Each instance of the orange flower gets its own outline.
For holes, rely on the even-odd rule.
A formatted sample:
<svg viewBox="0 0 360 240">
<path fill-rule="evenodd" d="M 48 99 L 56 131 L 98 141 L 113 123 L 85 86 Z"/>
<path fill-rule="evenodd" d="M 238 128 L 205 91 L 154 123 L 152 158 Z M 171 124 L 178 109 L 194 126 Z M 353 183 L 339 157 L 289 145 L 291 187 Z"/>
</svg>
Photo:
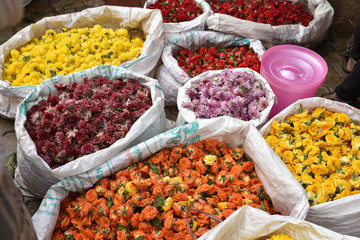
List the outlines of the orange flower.
<svg viewBox="0 0 360 240">
<path fill-rule="evenodd" d="M 209 139 L 205 140 L 205 149 L 210 152 L 215 152 L 217 150 L 217 146 L 218 144 L 217 140 L 213 139 Z"/>
<path fill-rule="evenodd" d="M 191 167 L 191 160 L 190 162 L 189 158 L 185 157 L 182 157 L 179 161 L 179 169 L 190 169 Z"/>
<path fill-rule="evenodd" d="M 226 209 L 222 211 L 223 216 L 226 218 L 227 218 L 235 211 L 231 209 Z"/>
<path fill-rule="evenodd" d="M 229 200 L 230 202 L 235 204 L 241 206 L 243 199 L 242 195 L 239 193 L 236 193 L 232 194 L 232 195 Z"/>
<path fill-rule="evenodd" d="M 164 221 L 164 229 L 170 229 L 172 227 L 174 220 L 173 214 L 171 214 L 167 216 Z"/>
<path fill-rule="evenodd" d="M 142 210 L 141 214 L 140 219 L 144 219 L 144 220 L 148 221 L 154 218 L 159 212 L 155 207 L 151 206 L 147 206 Z"/>
<path fill-rule="evenodd" d="M 102 216 L 99 221 L 99 225 L 102 227 L 106 228 L 110 227 L 110 221 L 108 217 L 104 216 Z"/>
<path fill-rule="evenodd" d="M 253 171 L 254 167 L 254 165 L 252 161 L 248 161 L 244 163 L 243 162 L 242 168 L 245 172 L 249 172 Z"/>
<path fill-rule="evenodd" d="M 96 189 L 91 189 L 87 191 L 85 195 L 86 201 L 90 202 L 91 203 L 98 199 L 98 195 L 96 191 L 94 190 Z"/>
</svg>

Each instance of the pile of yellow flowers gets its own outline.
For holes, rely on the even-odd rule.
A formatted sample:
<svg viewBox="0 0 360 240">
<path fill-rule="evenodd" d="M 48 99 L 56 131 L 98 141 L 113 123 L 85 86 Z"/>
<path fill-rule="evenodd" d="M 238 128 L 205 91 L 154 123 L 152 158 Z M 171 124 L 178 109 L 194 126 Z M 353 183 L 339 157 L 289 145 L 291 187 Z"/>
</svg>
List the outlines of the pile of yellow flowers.
<svg viewBox="0 0 360 240">
<path fill-rule="evenodd" d="M 266 239 L 267 240 L 293 240 L 292 238 L 287 235 L 283 234 L 276 234 L 278 235 L 274 235 L 270 238 Z"/>
<path fill-rule="evenodd" d="M 12 86 L 23 86 L 40 84 L 44 80 L 57 75 L 66 75 L 98 65 L 104 64 L 121 65 L 123 62 L 135 59 L 140 55 L 144 42 L 142 38 L 137 35 L 130 37 L 129 32 L 125 29 L 117 29 L 103 28 L 99 25 L 96 25 L 92 28 L 83 28 L 71 29 L 63 28 L 61 32 L 57 33 L 52 30 L 47 30 L 45 34 L 39 38 L 35 38 L 30 42 L 19 49 L 13 49 L 10 53 L 7 60 L 3 66 L 3 79 L 9 81 Z"/>
<path fill-rule="evenodd" d="M 351 195 L 360 193 L 360 155 L 359 151 L 360 145 L 360 127 L 354 123 L 345 113 L 341 113 L 333 112 L 322 107 L 318 107 L 311 113 L 301 107 L 298 113 L 288 117 L 281 121 L 273 121 L 269 134 L 264 137 L 268 143 L 282 160 L 306 190 L 310 206 L 342 198 Z"/>
</svg>

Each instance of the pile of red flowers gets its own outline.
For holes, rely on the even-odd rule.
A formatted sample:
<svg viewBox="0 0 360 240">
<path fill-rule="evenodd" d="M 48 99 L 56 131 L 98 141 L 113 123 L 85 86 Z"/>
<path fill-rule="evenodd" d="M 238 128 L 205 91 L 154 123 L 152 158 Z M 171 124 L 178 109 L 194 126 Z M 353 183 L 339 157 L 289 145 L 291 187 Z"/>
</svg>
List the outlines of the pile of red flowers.
<svg viewBox="0 0 360 240">
<path fill-rule="evenodd" d="M 162 13 L 163 18 L 163 22 L 179 22 L 190 21 L 194 19 L 203 13 L 201 9 L 194 1 L 195 0 L 158 0 L 147 8 L 152 9 L 160 9 Z"/>
<path fill-rule="evenodd" d="M 58 96 L 50 95 L 47 100 L 42 100 L 27 111 L 27 118 L 25 123 L 25 127 L 34 143 L 36 147 L 38 155 L 43 158 L 51 168 L 56 168 L 80 157 L 108 147 L 119 139 L 124 138 L 134 123 L 152 104 L 150 90 L 132 79 L 126 80 L 119 79 L 112 81 L 104 77 L 99 77 L 90 80 L 86 77 L 83 84 L 73 83 L 69 86 L 63 83 L 54 85 L 58 92 Z"/>
<path fill-rule="evenodd" d="M 305 11 L 303 6 L 299 3 L 295 4 L 286 0 L 281 1 L 279 0 L 254 0 L 250 1 L 246 0 L 231 0 L 224 3 L 223 1 L 219 0 L 211 0 L 210 4 L 212 9 L 216 13 L 226 14 L 238 18 L 255 22 L 270 24 L 274 26 L 280 25 L 295 24 L 301 24 L 304 26 L 308 26 L 309 22 L 313 20 L 313 16 Z"/>
<path fill-rule="evenodd" d="M 260 61 L 258 57 L 254 51 L 246 46 L 236 47 L 220 48 L 213 46 L 208 48 L 202 47 L 197 51 L 190 51 L 184 48 L 178 51 L 175 57 L 177 60 L 179 65 L 190 77 L 194 77 L 202 73 L 209 70 L 219 70 L 227 68 L 238 68 L 247 67 L 252 69 L 258 72 L 260 71 Z"/>
<path fill-rule="evenodd" d="M 271 214 L 277 214 L 272 203 L 255 171 L 253 162 L 245 157 L 243 148 L 237 147 L 230 147 L 224 142 L 219 142 L 214 139 L 208 139 L 193 144 L 177 146 L 161 150 L 143 161 L 132 165 L 126 169 L 116 173 L 110 177 L 103 177 L 91 188 L 81 193 L 72 193 L 62 201 L 59 214 L 52 238 L 53 240 L 68 239 L 127 239 L 132 240 L 159 239 L 170 240 L 174 239 L 191 240 L 190 230 L 199 237 L 217 224 L 205 214 L 193 211 L 188 212 L 188 222 L 191 229 L 187 228 L 186 215 L 188 210 L 196 209 L 212 215 L 221 220 L 225 220 L 235 211 L 245 205 L 260 209 Z"/>
</svg>

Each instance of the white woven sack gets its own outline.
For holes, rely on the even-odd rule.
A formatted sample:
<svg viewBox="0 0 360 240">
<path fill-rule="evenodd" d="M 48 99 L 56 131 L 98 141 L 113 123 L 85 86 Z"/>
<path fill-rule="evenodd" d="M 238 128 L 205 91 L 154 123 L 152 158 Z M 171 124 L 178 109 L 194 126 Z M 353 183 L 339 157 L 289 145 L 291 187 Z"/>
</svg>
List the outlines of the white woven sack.
<svg viewBox="0 0 360 240">
<path fill-rule="evenodd" d="M 170 34 L 177 34 L 181 32 L 196 31 L 201 31 L 205 30 L 206 26 L 206 21 L 209 16 L 213 14 L 213 13 L 210 6 L 206 1 L 202 0 L 194 0 L 199 7 L 200 7 L 203 12 L 203 13 L 194 19 L 190 21 L 179 22 L 179 23 L 174 22 L 168 23 L 164 23 L 164 27 L 165 39 L 166 40 L 172 37 Z M 147 0 L 144 5 L 144 8 L 147 8 L 156 2 L 158 0 Z"/>
<path fill-rule="evenodd" d="M 327 34 L 328 30 L 331 25 L 333 20 L 334 10 L 327 0 L 287 0 L 293 3 L 301 3 L 306 11 L 311 13 L 314 17 L 307 27 L 297 24 L 290 24 L 286 25 L 272 26 L 269 24 L 258 23 L 233 17 L 229 15 L 216 13 L 208 17 L 207 24 L 208 29 L 231 34 L 237 34 L 247 38 L 255 38 L 260 40 L 268 47 L 279 44 L 292 44 L 301 45 L 307 47 L 314 47 L 318 44 L 323 41 Z"/>
<path fill-rule="evenodd" d="M 119 67 L 111 65 L 101 65 L 83 71 L 62 77 L 60 76 L 46 80 L 32 91 L 19 105 L 15 121 L 15 129 L 18 143 L 17 146 L 17 166 L 15 174 L 16 181 L 24 195 L 39 197 L 43 197 L 50 186 L 62 179 L 73 175 L 83 173 L 99 166 L 126 148 L 133 146 L 150 138 L 166 130 L 166 121 L 164 107 L 164 96 L 156 80 L 141 74 Z M 118 140 L 109 147 L 88 155 L 83 156 L 75 160 L 55 169 L 51 169 L 48 165 L 37 153 L 35 145 L 24 126 L 26 119 L 26 111 L 45 97 L 45 98 L 50 94 L 56 94 L 57 92 L 54 86 L 58 81 L 68 85 L 74 82 L 82 83 L 85 77 L 91 78 L 103 76 L 113 80 L 120 78 L 125 79 L 134 79 L 144 86 L 148 87 L 151 91 L 152 105 L 133 125 L 124 138 Z"/>
<path fill-rule="evenodd" d="M 92 27 L 97 24 L 103 27 L 117 29 L 115 28 L 138 29 L 143 33 L 145 40 L 140 56 L 135 60 L 131 60 L 120 65 L 123 67 L 135 71 L 142 74 L 147 75 L 153 70 L 160 58 L 164 45 L 164 37 L 162 17 L 160 10 L 154 10 L 138 8 L 111 6 L 100 6 L 102 7 L 91 8 L 78 12 L 49 17 L 44 18 L 35 23 L 30 25 L 18 32 L 0 47 L 0 64 L 4 63 L 8 55 L 12 49 L 17 49 L 37 37 L 41 37 L 48 29 L 52 29 L 58 32 L 64 27 L 71 28 Z M 11 87 L 8 81 L 2 79 L 3 70 L 0 67 L 0 116 L 11 118 L 15 118 L 17 104 L 36 86 Z"/>
<path fill-rule="evenodd" d="M 360 209 L 359 205 L 360 201 L 360 194 L 356 194 L 351 196 L 346 197 L 336 200 L 316 205 L 311 207 L 306 218 L 307 221 L 323 226 L 339 233 L 353 236 L 360 237 Z M 350 105 L 318 97 L 313 97 L 299 100 L 290 105 L 275 116 L 266 124 L 260 129 L 260 134 L 264 136 L 268 135 L 273 120 L 277 120 L 279 121 L 287 117 L 292 115 L 298 111 L 301 105 L 304 110 L 313 110 L 317 107 L 323 107 L 334 112 L 342 112 L 352 119 L 355 124 L 360 125 L 360 110 L 350 106 Z M 273 150 L 270 154 L 272 158 L 279 162 L 283 162 Z M 285 165 L 286 170 L 290 172 Z"/>
<path fill-rule="evenodd" d="M 177 104 L 179 110 L 178 117 L 176 123 L 178 127 L 186 122 L 197 122 L 208 121 L 212 122 L 215 118 L 206 119 L 204 118 L 197 118 L 194 111 L 190 110 L 181 106 L 183 102 L 190 102 L 190 97 L 186 94 L 186 90 L 191 88 L 193 84 L 198 83 L 205 78 L 214 79 L 218 77 L 223 70 L 217 70 L 213 71 L 208 71 L 201 74 L 193 78 L 182 86 L 178 91 Z M 260 116 L 259 118 L 246 121 L 239 119 L 233 118 L 234 124 L 240 124 L 238 125 L 247 124 L 252 124 L 259 129 L 267 120 L 271 109 L 276 101 L 276 97 L 271 88 L 269 84 L 260 74 L 253 70 L 248 68 L 234 68 L 229 71 L 236 72 L 244 72 L 252 74 L 262 85 L 263 89 L 266 93 L 266 97 L 269 103 L 269 104 L 264 110 L 260 112 Z M 216 117 L 219 118 L 231 118 L 233 117 L 227 116 Z"/>
<path fill-rule="evenodd" d="M 98 179 L 112 175 L 134 163 L 138 162 L 159 151 L 159 150 L 182 144 L 189 144 L 207 139 L 215 139 L 219 141 L 224 141 L 231 147 L 239 146 L 244 148 L 244 152 L 249 159 L 253 160 L 257 174 L 265 189 L 271 199 L 275 209 L 286 215 L 301 219 L 305 217 L 309 207 L 304 190 L 297 180 L 292 179 L 291 173 L 286 173 L 278 172 L 275 175 L 273 169 L 277 169 L 279 164 L 268 157 L 270 149 L 266 142 L 253 125 L 234 125 L 233 119 L 228 119 L 217 119 L 211 123 L 207 122 L 187 124 L 170 130 L 122 152 L 107 161 L 97 168 L 84 173 L 65 178 L 61 181 L 50 188 L 43 200 L 39 209 L 32 218 L 35 229 L 39 240 L 46 240 L 51 239 L 51 235 L 55 225 L 59 211 L 60 201 L 66 197 L 70 191 L 83 191 L 93 186 Z"/>
<path fill-rule="evenodd" d="M 177 61 L 174 56 L 180 48 L 185 48 L 191 51 L 196 51 L 203 47 L 209 47 L 214 46 L 224 48 L 232 46 L 242 46 L 247 45 L 252 48 L 261 61 L 262 56 L 265 51 L 264 47 L 260 41 L 255 39 L 247 39 L 237 35 L 232 35 L 211 31 L 193 31 L 189 32 L 172 35 L 170 40 L 166 42 L 161 58 L 162 58 L 162 62 L 165 67 L 162 71 L 157 71 L 156 78 L 161 83 L 159 84 L 164 86 L 169 85 L 177 86 L 180 84 L 182 87 L 185 83 L 192 78 L 179 66 Z M 163 88 L 164 93 L 167 106 L 175 106 L 177 102 L 172 100 L 177 98 L 177 91 L 173 88 L 169 89 Z"/>
<path fill-rule="evenodd" d="M 359 238 L 340 234 L 328 229 L 306 221 L 288 216 L 275 215 L 271 215 L 265 212 L 255 208 L 247 206 L 245 206 L 232 213 L 228 218 L 213 229 L 202 236 L 198 240 L 220 240 L 224 239 L 231 240 L 251 240 L 256 239 L 263 240 L 271 238 L 272 235 L 279 234 L 285 234 L 295 240 L 299 239 L 324 240 L 355 240 Z"/>
</svg>

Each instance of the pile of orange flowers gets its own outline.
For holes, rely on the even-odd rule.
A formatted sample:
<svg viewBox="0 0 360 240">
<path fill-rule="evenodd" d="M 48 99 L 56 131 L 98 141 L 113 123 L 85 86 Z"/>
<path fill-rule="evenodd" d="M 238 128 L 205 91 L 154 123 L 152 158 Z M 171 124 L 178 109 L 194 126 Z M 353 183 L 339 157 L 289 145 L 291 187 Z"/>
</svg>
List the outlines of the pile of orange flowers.
<svg viewBox="0 0 360 240">
<path fill-rule="evenodd" d="M 136 240 L 149 239 L 192 239 L 187 224 L 198 238 L 217 224 L 208 216 L 198 211 L 187 211 L 193 209 L 197 209 L 212 215 L 221 220 L 226 218 L 240 207 L 247 205 L 267 211 L 271 214 L 275 213 L 272 204 L 255 172 L 253 162 L 247 159 L 242 148 L 238 147 L 228 147 L 225 142 L 219 142 L 215 140 L 204 140 L 193 144 L 178 146 L 162 150 L 143 161 L 133 165 L 111 176 L 100 179 L 92 188 L 81 194 L 77 193 L 71 193 L 61 203 L 59 216 L 54 230 L 52 239 L 132 239 Z"/>
</svg>

